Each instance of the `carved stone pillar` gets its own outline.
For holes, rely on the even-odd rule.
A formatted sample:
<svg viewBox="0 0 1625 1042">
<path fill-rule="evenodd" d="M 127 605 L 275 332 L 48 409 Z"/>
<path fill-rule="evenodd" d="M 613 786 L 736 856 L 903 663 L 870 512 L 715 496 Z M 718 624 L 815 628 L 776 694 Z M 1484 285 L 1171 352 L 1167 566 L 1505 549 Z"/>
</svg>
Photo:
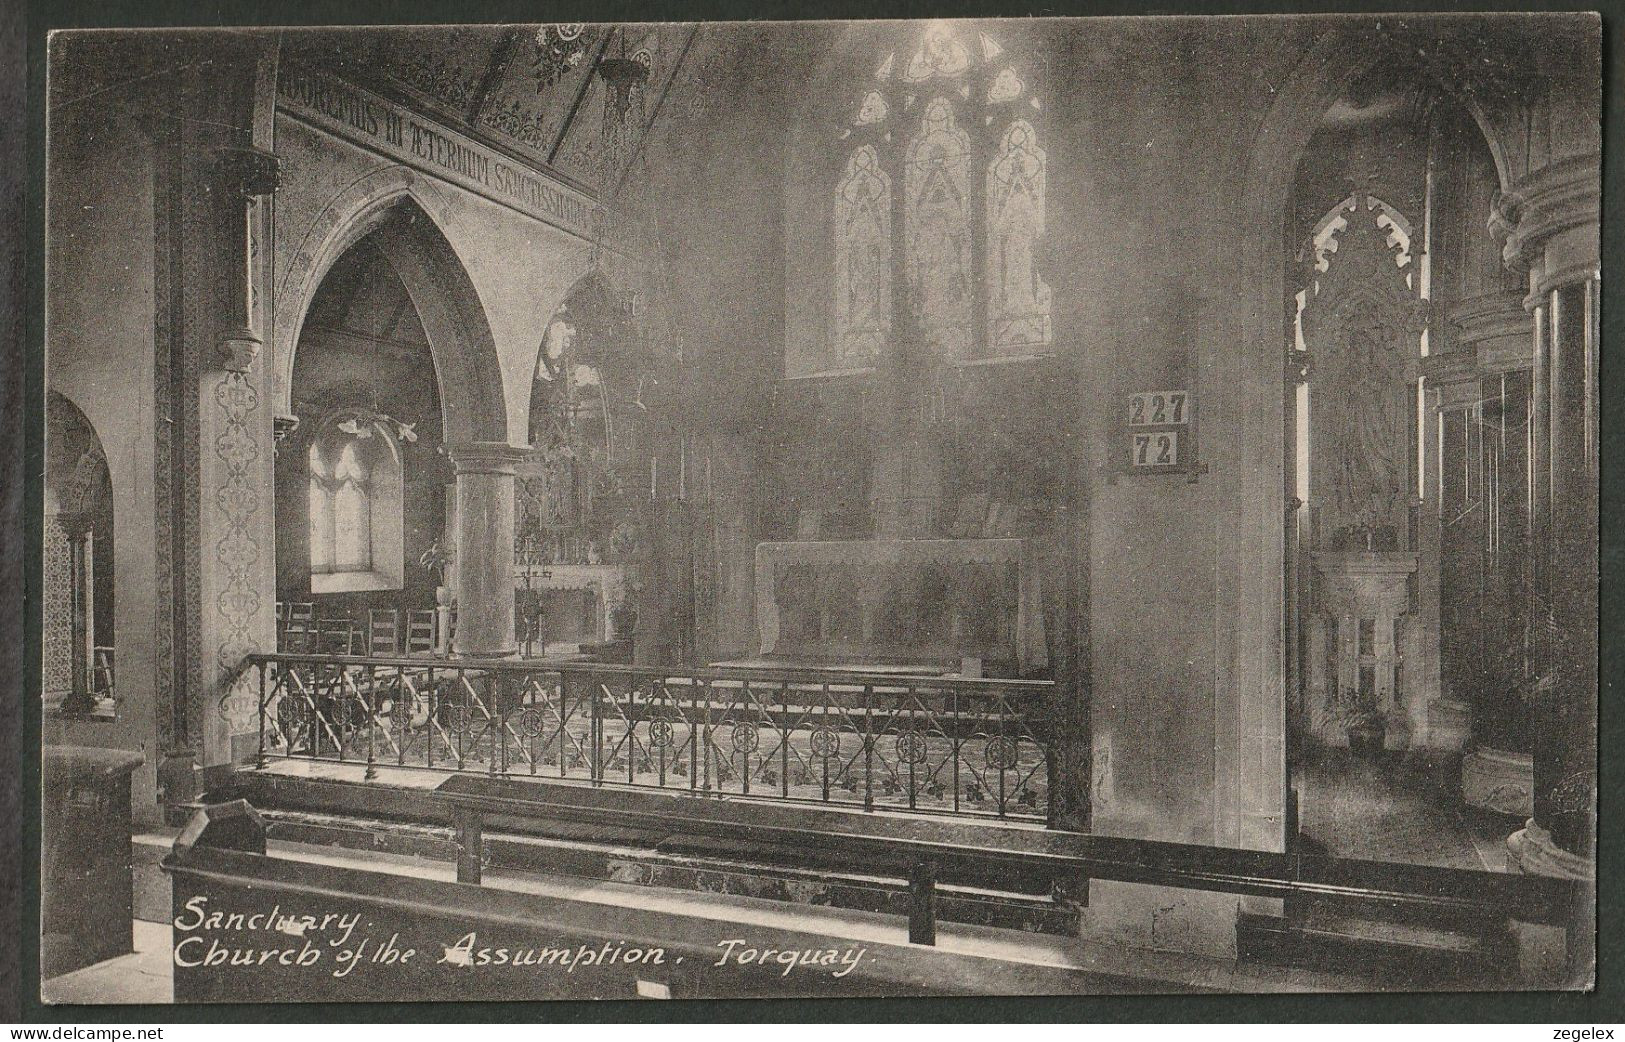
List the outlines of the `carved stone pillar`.
<svg viewBox="0 0 1625 1042">
<path fill-rule="evenodd" d="M 515 466 L 527 457 L 528 451 L 499 442 L 465 442 L 445 447 L 455 469 L 457 590 L 457 618 L 453 648 L 455 654 L 475 658 L 507 657 L 518 653 L 514 624 L 514 530 Z"/>
<path fill-rule="evenodd" d="M 226 287 L 223 299 L 222 326 L 216 338 L 219 367 L 226 372 L 247 373 L 257 357 L 263 344 L 255 314 L 255 245 L 254 224 L 256 200 L 274 193 L 279 184 L 279 165 L 275 154 L 251 147 L 230 147 L 221 150 L 217 162 L 223 204 L 228 210 L 222 254 Z"/>
<path fill-rule="evenodd" d="M 279 44 L 273 36 L 216 34 L 174 43 L 174 74 L 165 81 L 167 118 L 155 121 L 155 428 L 155 678 L 159 761 L 155 777 L 161 802 L 172 806 L 190 801 L 199 785 L 198 766 L 222 775 L 253 745 L 257 688 L 243 672 L 245 655 L 275 649 L 274 603 L 273 432 L 266 360 L 259 356 L 273 289 L 269 261 L 270 215 L 262 197 L 275 187 L 276 158 L 262 149 L 271 142 L 271 96 Z"/>
<path fill-rule="evenodd" d="M 202 311 L 212 318 L 214 352 L 199 359 L 198 421 L 200 637 L 204 685 L 199 710 L 203 767 L 227 769 L 248 750 L 244 742 L 256 720 L 257 683 L 242 671 L 247 654 L 275 650 L 273 481 L 274 433 L 264 362 L 261 358 L 263 318 L 258 283 L 264 278 L 258 242 L 261 231 L 259 201 L 276 190 L 279 163 L 269 151 L 232 145 L 218 150 L 213 163 L 216 214 L 210 224 L 216 235 L 210 246 L 217 268 L 203 285 L 213 290 Z"/>
<path fill-rule="evenodd" d="M 1428 706 L 1430 746 L 1460 752 L 1470 741 L 1469 729 L 1479 691 L 1478 676 L 1482 625 L 1479 576 L 1484 560 L 1481 529 L 1483 513 L 1473 505 L 1474 439 L 1481 437 L 1479 410 L 1479 378 L 1473 353 L 1466 347 L 1425 360 L 1428 402 L 1432 409 L 1430 447 L 1435 455 L 1439 547 L 1437 576 L 1422 576 L 1438 584 L 1440 693 Z"/>
<path fill-rule="evenodd" d="M 1533 423 L 1533 593 L 1538 681 L 1532 706 L 1535 784 L 1533 818 L 1507 841 L 1513 862 L 1524 871 L 1587 879 L 1592 878 L 1596 771 L 1598 499 L 1597 408 L 1600 165 L 1596 154 L 1560 158 L 1523 177 L 1498 202 L 1493 226 L 1506 240 L 1504 255 L 1510 265 L 1528 271 L 1530 293 L 1524 302 L 1534 324 Z"/>
</svg>

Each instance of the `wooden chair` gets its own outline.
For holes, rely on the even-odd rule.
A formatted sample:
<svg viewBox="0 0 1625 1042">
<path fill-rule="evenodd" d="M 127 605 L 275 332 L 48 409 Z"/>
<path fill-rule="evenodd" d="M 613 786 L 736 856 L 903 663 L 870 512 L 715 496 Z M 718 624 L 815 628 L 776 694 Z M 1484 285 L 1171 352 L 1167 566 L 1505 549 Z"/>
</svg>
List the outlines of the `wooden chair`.
<svg viewBox="0 0 1625 1042">
<path fill-rule="evenodd" d="M 315 627 L 314 604 L 310 602 L 291 602 L 287 604 L 282 629 L 282 640 L 279 645 L 282 651 L 298 653 L 307 653 L 313 650 L 315 642 Z"/>
<path fill-rule="evenodd" d="M 396 609 L 372 609 L 368 611 L 367 654 L 374 657 L 394 657 L 400 653 L 400 611 Z"/>
<path fill-rule="evenodd" d="M 318 620 L 316 624 L 317 643 L 321 653 L 335 655 L 354 655 L 357 651 L 357 628 L 351 619 L 333 617 Z"/>
<path fill-rule="evenodd" d="M 435 631 L 436 613 L 432 610 L 412 610 L 407 613 L 405 652 L 406 656 L 433 656 L 436 648 L 436 635 Z"/>
</svg>

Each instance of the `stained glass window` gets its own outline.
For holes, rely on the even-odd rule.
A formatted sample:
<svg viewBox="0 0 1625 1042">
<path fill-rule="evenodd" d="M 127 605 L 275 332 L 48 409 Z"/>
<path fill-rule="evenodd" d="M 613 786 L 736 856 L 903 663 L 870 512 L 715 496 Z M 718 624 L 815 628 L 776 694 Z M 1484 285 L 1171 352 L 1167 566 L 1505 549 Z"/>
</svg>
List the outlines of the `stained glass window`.
<svg viewBox="0 0 1625 1042">
<path fill-rule="evenodd" d="M 972 65 L 971 51 L 948 25 L 934 24 L 927 28 L 919 47 L 914 53 L 905 69 L 903 78 L 908 82 L 919 83 L 935 78 L 952 78 L 964 74 Z"/>
<path fill-rule="evenodd" d="M 891 329 L 891 181 L 881 169 L 875 149 L 864 145 L 851 155 L 837 193 L 836 220 L 835 324 L 838 356 L 842 364 L 854 367 L 869 364 L 876 358 Z"/>
<path fill-rule="evenodd" d="M 841 139 L 846 162 L 834 192 L 834 258 L 833 367 L 856 368 L 872 365 L 887 352 L 894 328 L 893 279 L 900 279 L 912 322 L 926 352 L 946 364 L 1038 354 L 1051 343 L 1051 291 L 1035 258 L 1045 230 L 1046 159 L 1036 124 L 1042 109 L 1032 81 L 1035 69 L 987 35 L 962 22 L 929 22 L 897 50 L 878 57 L 873 77 L 850 98 Z M 901 217 L 895 229 L 891 217 L 894 206 Z"/>
<path fill-rule="evenodd" d="M 1034 247 L 1045 231 L 1045 154 L 1038 144 L 1033 127 L 1022 119 L 1010 124 L 987 171 L 987 245 L 989 340 L 995 354 L 1006 348 L 1048 344 L 1050 340 L 1050 290 L 1034 265 Z"/>
<path fill-rule="evenodd" d="M 940 96 L 927 105 L 919 133 L 909 148 L 905 168 L 906 266 L 917 327 L 936 355 L 946 360 L 963 358 L 970 352 L 972 309 L 971 209 L 969 196 L 970 150 L 968 135 L 959 129 L 952 104 Z"/>
</svg>

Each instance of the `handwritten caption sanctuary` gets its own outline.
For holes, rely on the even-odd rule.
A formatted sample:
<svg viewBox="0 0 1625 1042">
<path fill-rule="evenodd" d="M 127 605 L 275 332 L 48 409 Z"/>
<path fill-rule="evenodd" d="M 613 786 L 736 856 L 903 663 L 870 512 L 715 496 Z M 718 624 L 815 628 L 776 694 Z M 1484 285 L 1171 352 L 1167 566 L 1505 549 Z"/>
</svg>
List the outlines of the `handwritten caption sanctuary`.
<svg viewBox="0 0 1625 1042">
<path fill-rule="evenodd" d="M 662 948 L 609 940 L 596 947 L 584 944 L 555 946 L 482 943 L 477 931 L 469 931 L 432 947 L 403 942 L 400 930 L 392 930 L 386 939 L 356 912 L 285 913 L 279 903 L 267 911 L 243 912 L 212 909 L 206 895 L 188 899 L 174 919 L 173 963 L 180 967 L 276 967 L 321 968 L 336 978 L 345 978 L 363 964 L 419 968 L 429 965 L 472 971 L 512 967 L 575 972 L 578 968 L 682 965 L 685 957 Z M 740 937 L 718 939 L 713 968 L 770 967 L 784 978 L 796 973 L 844 978 L 862 964 L 869 950 L 861 945 L 790 949 L 769 947 Z"/>
</svg>

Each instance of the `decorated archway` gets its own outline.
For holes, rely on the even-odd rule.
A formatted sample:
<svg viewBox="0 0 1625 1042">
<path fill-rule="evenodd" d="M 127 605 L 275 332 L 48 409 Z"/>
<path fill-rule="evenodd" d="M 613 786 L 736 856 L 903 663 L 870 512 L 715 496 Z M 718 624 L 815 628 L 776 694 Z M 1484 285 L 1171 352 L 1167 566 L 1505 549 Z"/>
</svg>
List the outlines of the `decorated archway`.
<svg viewBox="0 0 1625 1042">
<path fill-rule="evenodd" d="M 107 457 L 97 432 L 77 405 L 55 390 L 47 394 L 43 587 L 43 693 L 47 702 L 58 706 L 63 714 L 82 716 L 111 709 L 114 696 L 114 576 L 113 501 Z"/>
</svg>

